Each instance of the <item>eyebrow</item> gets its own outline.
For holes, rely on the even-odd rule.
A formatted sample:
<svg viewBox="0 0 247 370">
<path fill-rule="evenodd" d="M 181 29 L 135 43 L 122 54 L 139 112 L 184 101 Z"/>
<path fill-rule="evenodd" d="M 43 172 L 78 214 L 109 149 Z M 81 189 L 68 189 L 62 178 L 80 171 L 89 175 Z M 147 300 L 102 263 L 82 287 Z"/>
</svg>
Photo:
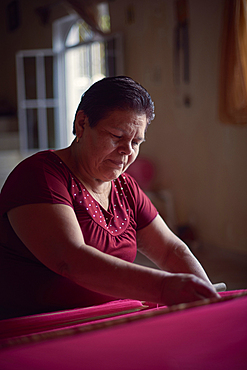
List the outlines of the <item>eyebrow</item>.
<svg viewBox="0 0 247 370">
<path fill-rule="evenodd" d="M 128 134 L 126 133 L 128 132 L 123 129 L 118 127 L 114 127 L 112 128 L 122 132 L 123 133 Z M 145 137 L 136 137 L 135 139 L 141 142 L 145 142 L 145 140 L 146 142 Z"/>
</svg>

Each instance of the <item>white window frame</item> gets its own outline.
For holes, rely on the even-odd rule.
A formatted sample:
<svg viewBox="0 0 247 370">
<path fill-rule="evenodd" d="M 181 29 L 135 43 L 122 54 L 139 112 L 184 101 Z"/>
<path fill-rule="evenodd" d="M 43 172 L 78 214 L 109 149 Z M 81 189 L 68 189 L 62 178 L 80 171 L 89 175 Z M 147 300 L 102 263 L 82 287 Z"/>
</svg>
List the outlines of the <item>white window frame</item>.
<svg viewBox="0 0 247 370">
<path fill-rule="evenodd" d="M 66 101 L 66 87 L 65 64 L 65 54 L 67 49 L 79 47 L 84 44 L 90 44 L 94 42 L 98 42 L 114 40 L 115 47 L 114 51 L 115 65 L 115 75 L 124 75 L 123 50 L 123 39 L 121 34 L 108 35 L 102 36 L 96 33 L 93 40 L 70 47 L 66 47 L 66 39 L 71 28 L 75 23 L 81 19 L 78 15 L 72 14 L 56 21 L 53 24 L 53 53 L 57 55 L 55 69 L 57 72 L 55 76 L 57 79 L 55 86 L 57 86 L 57 94 L 59 103 L 58 118 L 59 125 L 58 140 L 62 148 L 70 144 L 67 132 L 68 132 L 67 122 Z M 71 124 L 71 128 L 69 128 L 72 132 L 72 121 Z"/>
<path fill-rule="evenodd" d="M 54 61 L 55 55 L 51 49 L 38 49 L 36 50 L 26 50 L 18 52 L 16 55 L 17 83 L 18 107 L 19 136 L 20 144 L 20 151 L 25 152 L 29 151 L 28 144 L 27 110 L 28 109 L 37 109 L 38 129 L 38 149 L 40 150 L 48 148 L 48 140 L 47 123 L 46 108 L 54 108 L 55 112 L 58 107 L 58 99 L 54 98 L 46 98 L 45 64 L 45 56 L 52 56 Z M 24 67 L 24 58 L 34 57 L 36 66 L 36 89 L 37 99 L 27 99 L 26 100 Z M 35 149 L 31 149 L 31 151 L 35 151 Z"/>
<path fill-rule="evenodd" d="M 73 14 L 58 20 L 53 23 L 53 49 L 24 50 L 17 53 L 16 58 L 17 82 L 18 108 L 20 151 L 24 154 L 31 152 L 48 149 L 48 140 L 47 119 L 46 112 L 47 108 L 54 108 L 54 113 L 55 149 L 65 147 L 70 144 L 69 141 L 66 115 L 66 87 L 65 64 L 65 56 L 66 50 L 73 47 L 66 47 L 66 39 L 71 28 L 77 21 L 81 19 L 78 15 Z M 95 37 L 89 42 L 72 46 L 75 47 L 88 43 L 110 41 L 114 40 L 114 50 L 108 52 L 108 57 L 113 57 L 115 70 L 114 75 L 124 75 L 123 54 L 123 43 L 121 34 L 116 34 L 103 37 L 95 34 Z M 25 83 L 24 59 L 28 57 L 34 57 L 36 62 L 36 90 L 37 99 L 26 99 Z M 37 109 L 38 139 L 38 148 L 28 148 L 28 136 L 27 109 Z M 46 56 L 53 56 L 53 85 L 54 95 L 53 99 L 46 99 L 45 65 L 44 61 Z M 71 123 L 71 131 L 72 129 L 72 121 Z"/>
</svg>

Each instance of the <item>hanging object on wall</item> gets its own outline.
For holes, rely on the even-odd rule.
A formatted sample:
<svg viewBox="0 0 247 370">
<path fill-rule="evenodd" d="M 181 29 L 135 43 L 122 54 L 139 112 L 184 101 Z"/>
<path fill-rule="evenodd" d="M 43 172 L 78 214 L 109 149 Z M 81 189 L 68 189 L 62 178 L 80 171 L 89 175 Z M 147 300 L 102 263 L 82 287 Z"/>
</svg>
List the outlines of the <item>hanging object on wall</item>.
<svg viewBox="0 0 247 370">
<path fill-rule="evenodd" d="M 189 53 L 189 25 L 188 4 L 188 0 L 175 0 L 175 12 L 176 22 L 174 32 L 174 81 L 177 86 L 182 82 L 189 84 L 190 78 Z"/>
<path fill-rule="evenodd" d="M 247 39 L 247 0 L 226 0 L 224 7 L 224 12 L 222 28 L 221 45 L 221 56 L 219 74 L 219 117 L 222 122 L 234 124 L 247 124 Z"/>
<path fill-rule="evenodd" d="M 7 6 L 7 10 L 6 8 L 7 14 L 7 25 L 8 31 L 13 31 L 17 29 L 20 25 L 20 10 L 19 1 L 15 0 L 13 1 L 11 1 Z"/>
<path fill-rule="evenodd" d="M 135 23 L 135 9 L 133 5 L 129 5 L 126 10 L 126 16 L 125 14 L 126 23 L 130 25 Z"/>
</svg>

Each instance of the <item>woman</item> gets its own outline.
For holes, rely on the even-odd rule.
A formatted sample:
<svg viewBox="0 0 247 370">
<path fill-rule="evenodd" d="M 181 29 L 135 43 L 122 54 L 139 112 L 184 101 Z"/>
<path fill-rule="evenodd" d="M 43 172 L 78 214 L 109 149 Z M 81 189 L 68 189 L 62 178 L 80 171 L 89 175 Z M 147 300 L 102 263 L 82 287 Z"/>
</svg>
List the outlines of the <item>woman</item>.
<svg viewBox="0 0 247 370">
<path fill-rule="evenodd" d="M 153 118 L 153 103 L 146 90 L 128 77 L 105 78 L 94 84 L 83 96 L 75 116 L 74 131 L 76 138 L 69 147 L 61 150 L 40 152 L 25 160 L 15 168 L 3 187 L 0 199 L 1 263 L 1 297 L 3 302 L 1 316 L 3 318 L 84 306 L 88 306 L 119 298 L 129 298 L 169 305 L 218 296 L 203 269 L 184 243 L 170 231 L 149 200 L 130 176 L 125 173 L 126 169 L 136 159 L 148 125 Z M 155 262 L 160 269 L 153 269 L 133 264 L 137 248 L 145 255 Z"/>
</svg>

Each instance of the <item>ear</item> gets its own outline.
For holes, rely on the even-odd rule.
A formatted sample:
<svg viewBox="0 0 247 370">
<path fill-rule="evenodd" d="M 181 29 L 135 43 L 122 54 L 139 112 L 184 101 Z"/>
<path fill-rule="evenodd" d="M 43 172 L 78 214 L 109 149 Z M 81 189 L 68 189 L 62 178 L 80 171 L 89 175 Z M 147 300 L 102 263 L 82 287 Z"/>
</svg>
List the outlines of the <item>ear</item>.
<svg viewBox="0 0 247 370">
<path fill-rule="evenodd" d="M 84 129 L 85 125 L 86 124 L 88 123 L 88 119 L 83 110 L 80 110 L 79 112 L 78 110 L 75 121 L 75 125 L 76 137 L 79 138 L 81 137 Z"/>
</svg>

